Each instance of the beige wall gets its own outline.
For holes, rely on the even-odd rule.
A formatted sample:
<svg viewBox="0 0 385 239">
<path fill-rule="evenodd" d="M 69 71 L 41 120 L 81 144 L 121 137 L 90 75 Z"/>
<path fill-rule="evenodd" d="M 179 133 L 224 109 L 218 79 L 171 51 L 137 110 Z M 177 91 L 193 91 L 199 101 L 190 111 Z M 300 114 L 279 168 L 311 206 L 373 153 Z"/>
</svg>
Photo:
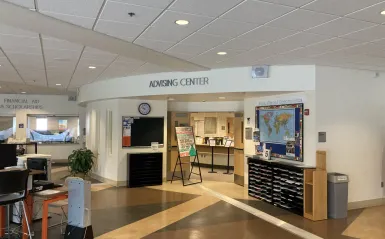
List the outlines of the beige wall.
<svg viewBox="0 0 385 239">
<path fill-rule="evenodd" d="M 191 121 L 191 125 L 195 128 L 195 134 L 196 136 L 207 137 L 223 137 L 228 135 L 227 132 L 228 132 L 227 125 L 227 118 L 234 118 L 235 114 L 233 113 L 221 112 L 217 112 L 219 113 L 191 113 L 190 117 Z M 217 133 L 215 134 L 204 134 L 204 121 L 205 117 L 213 117 L 217 118 Z M 221 128 L 224 127 L 224 129 Z"/>
</svg>

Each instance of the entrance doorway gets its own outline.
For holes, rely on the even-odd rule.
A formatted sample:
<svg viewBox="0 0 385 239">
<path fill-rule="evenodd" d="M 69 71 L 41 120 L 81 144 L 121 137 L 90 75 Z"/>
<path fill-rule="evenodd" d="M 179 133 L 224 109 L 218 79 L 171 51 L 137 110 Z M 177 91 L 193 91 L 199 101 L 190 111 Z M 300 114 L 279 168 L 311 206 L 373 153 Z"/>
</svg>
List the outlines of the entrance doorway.
<svg viewBox="0 0 385 239">
<path fill-rule="evenodd" d="M 203 181 L 233 182 L 243 186 L 244 182 L 244 163 L 243 140 L 243 113 L 229 112 L 169 112 L 168 133 L 169 142 L 168 155 L 168 180 L 173 172 L 178 153 L 177 143 L 175 133 L 175 126 L 191 126 L 193 127 L 197 150 L 200 163 Z M 190 169 L 190 165 L 184 163 L 183 174 L 188 175 Z M 190 178 L 194 179 L 199 176 L 193 174 Z M 193 158 L 189 159 L 181 159 L 184 161 L 190 160 L 191 163 Z"/>
</svg>

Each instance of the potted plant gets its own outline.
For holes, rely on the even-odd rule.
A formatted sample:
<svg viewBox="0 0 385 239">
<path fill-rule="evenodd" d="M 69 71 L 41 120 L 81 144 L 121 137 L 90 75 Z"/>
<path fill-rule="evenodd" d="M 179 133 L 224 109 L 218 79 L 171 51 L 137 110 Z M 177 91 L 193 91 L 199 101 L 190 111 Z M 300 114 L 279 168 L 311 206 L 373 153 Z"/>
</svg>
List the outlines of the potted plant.
<svg viewBox="0 0 385 239">
<path fill-rule="evenodd" d="M 82 148 L 82 149 L 75 150 L 69 155 L 68 160 L 68 166 L 70 171 L 73 176 L 77 176 L 82 178 L 84 179 L 86 175 L 90 172 L 94 164 L 94 159 L 96 158 L 93 152 L 90 150 L 86 148 Z"/>
</svg>

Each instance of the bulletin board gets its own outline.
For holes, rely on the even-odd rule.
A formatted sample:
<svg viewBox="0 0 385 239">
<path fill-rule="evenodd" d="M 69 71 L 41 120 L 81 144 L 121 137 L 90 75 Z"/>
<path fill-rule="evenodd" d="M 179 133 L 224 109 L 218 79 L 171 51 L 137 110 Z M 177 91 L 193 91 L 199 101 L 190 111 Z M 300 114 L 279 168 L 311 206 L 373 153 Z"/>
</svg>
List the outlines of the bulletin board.
<svg viewBox="0 0 385 239">
<path fill-rule="evenodd" d="M 303 148 L 303 104 L 288 104 L 290 105 L 256 106 L 256 116 L 255 120 L 257 129 L 259 129 L 259 136 L 260 144 L 265 146 L 266 149 L 271 149 L 271 157 L 282 158 L 303 162 Z"/>
<path fill-rule="evenodd" d="M 135 117 L 123 116 L 122 119 L 122 147 L 151 147 L 151 143 L 157 143 L 160 145 L 164 144 L 164 117 Z"/>
</svg>

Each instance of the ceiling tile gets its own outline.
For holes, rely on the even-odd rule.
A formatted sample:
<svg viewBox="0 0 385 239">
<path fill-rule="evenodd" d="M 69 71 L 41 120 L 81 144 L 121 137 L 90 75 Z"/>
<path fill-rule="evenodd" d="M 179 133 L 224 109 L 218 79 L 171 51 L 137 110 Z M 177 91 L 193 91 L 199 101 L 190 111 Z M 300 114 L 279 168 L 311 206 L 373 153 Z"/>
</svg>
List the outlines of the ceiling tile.
<svg viewBox="0 0 385 239">
<path fill-rule="evenodd" d="M 332 15 L 320 13 L 299 9 L 286 15 L 271 22 L 266 25 L 271 26 L 272 26 L 291 29 L 298 30 L 305 30 L 327 22 L 336 19 L 337 17 Z"/>
<path fill-rule="evenodd" d="M 334 36 L 340 36 L 356 31 L 375 26 L 375 24 L 357 20 L 345 18 L 341 18 L 328 23 L 327 23 L 309 30 L 307 31 L 314 33 L 327 35 Z"/>
<path fill-rule="evenodd" d="M 46 37 L 44 36 L 42 37 L 43 41 L 43 45 L 44 49 L 56 49 L 65 50 L 80 51 L 83 47 L 83 46 L 78 44 L 63 40 L 61 40 L 56 38 Z"/>
<path fill-rule="evenodd" d="M 242 36 L 240 36 L 244 39 L 250 39 L 248 40 L 267 42 L 278 40 L 296 33 L 296 31 L 285 29 L 272 27 L 262 26 Z"/>
<path fill-rule="evenodd" d="M 356 45 L 363 44 L 360 42 L 355 40 L 336 38 L 332 38 L 334 39 L 327 40 L 307 47 L 311 50 L 313 50 L 314 54 L 321 54 L 325 52 L 338 50 Z"/>
<path fill-rule="evenodd" d="M 258 25 L 259 24 L 254 24 L 238 22 L 226 20 L 218 19 L 217 19 L 211 23 L 203 28 L 198 32 L 228 37 L 236 37 L 249 31 L 257 27 Z"/>
<path fill-rule="evenodd" d="M 200 54 L 212 48 L 213 47 L 208 46 L 204 46 L 190 45 L 179 43 L 170 49 L 165 53 L 170 54 L 183 54 L 192 56 Z"/>
<path fill-rule="evenodd" d="M 363 44 L 348 48 L 343 50 L 346 53 L 351 54 L 355 54 L 370 55 L 380 57 L 385 57 L 385 53 L 384 46 L 380 44 L 366 43 L 364 44 Z"/>
<path fill-rule="evenodd" d="M 5 0 L 5 1 L 21 6 L 31 9 L 35 9 L 35 7 L 34 0 Z"/>
<path fill-rule="evenodd" d="M 16 53 L 23 54 L 27 54 L 42 55 L 42 52 L 41 47 L 35 47 L 17 46 L 3 46 L 2 48 L 6 53 L 7 54 Z"/>
<path fill-rule="evenodd" d="M 93 59 L 93 58 L 97 59 L 98 58 L 103 58 L 106 60 L 112 60 L 116 58 L 117 56 L 117 54 L 108 52 L 93 48 L 89 47 L 86 47 L 83 53 L 82 57 L 87 58 Z"/>
<path fill-rule="evenodd" d="M 295 8 L 280 5 L 258 1 L 254 1 L 248 0 L 243 3 L 227 13 L 223 17 L 224 19 L 228 19 L 237 21 L 253 23 L 258 23 L 263 24 L 274 19 L 283 15 L 295 9 Z"/>
<path fill-rule="evenodd" d="M 90 18 L 96 18 L 104 1 L 105 0 L 38 0 L 38 7 L 40 11 L 45 12 L 49 12 L 77 16 L 85 17 Z"/>
<path fill-rule="evenodd" d="M 385 2 L 384 2 L 368 8 L 366 8 L 364 9 L 351 14 L 347 15 L 347 17 L 365 21 L 367 21 L 381 24 L 385 22 L 385 17 L 381 14 L 380 14 L 385 8 Z"/>
<path fill-rule="evenodd" d="M 222 46 L 225 48 L 235 50 L 249 50 L 263 45 L 267 43 L 265 42 L 252 40 L 250 39 L 245 39 L 241 36 L 232 40 L 221 45 Z"/>
<path fill-rule="evenodd" d="M 81 53 L 81 50 L 75 50 L 77 51 L 72 50 L 58 49 L 45 49 L 44 52 L 44 54 L 46 62 L 59 62 L 57 63 L 65 62 L 78 61 L 79 57 Z"/>
<path fill-rule="evenodd" d="M 337 0 L 339 1 L 333 0 L 318 0 L 306 6 L 303 8 L 319 12 L 328 13 L 342 16 L 347 14 L 361 9 L 383 1 L 384 0 Z"/>
<path fill-rule="evenodd" d="M 301 32 L 283 39 L 278 41 L 279 42 L 281 43 L 285 43 L 289 45 L 295 44 L 295 46 L 305 46 L 328 40 L 332 38 L 330 36 L 320 35 L 308 33 Z"/>
<path fill-rule="evenodd" d="M 162 27 L 149 27 L 140 37 L 140 38 L 147 39 L 164 41 L 171 42 L 175 42 L 175 43 L 185 38 L 195 31 L 187 28 L 182 28 L 178 29 L 173 26 L 164 26 Z"/>
<path fill-rule="evenodd" d="M 202 15 L 207 16 L 216 17 L 224 13 L 238 4 L 244 0 L 209 0 L 211 1 L 203 0 L 177 0 L 169 9 L 188 13 Z"/>
<path fill-rule="evenodd" d="M 101 19 L 113 21 L 122 22 L 140 25 L 147 25 L 151 23 L 162 11 L 161 9 L 154 8 L 135 5 L 121 3 L 119 2 L 108 1 L 105 6 L 100 18 Z M 127 14 L 131 12 L 135 13 L 135 16 L 131 17 Z"/>
<path fill-rule="evenodd" d="M 27 31 L 20 29 L 9 26 L 8 25 L 0 24 L 0 34 L 9 35 L 21 36 L 30 37 L 38 37 L 38 34 L 33 32 Z"/>
<path fill-rule="evenodd" d="M 164 9 L 165 8 L 174 0 L 155 0 L 157 1 L 151 0 L 112 0 L 112 1 L 124 3 L 136 5 L 143 6 L 158 8 Z"/>
<path fill-rule="evenodd" d="M 76 16 L 62 14 L 50 12 L 46 12 L 40 11 L 40 13 L 44 14 L 51 17 L 76 25 L 81 26 L 81 27 L 90 29 L 93 27 L 95 20 L 94 18 L 91 18 Z"/>
<path fill-rule="evenodd" d="M 202 16 L 184 13 L 171 11 L 167 11 L 155 21 L 152 26 L 155 27 L 159 27 L 168 26 L 173 27 L 177 29 L 186 28 L 195 31 L 201 28 L 213 20 L 213 18 L 211 17 Z M 182 20 L 181 19 L 189 21 L 189 24 L 184 26 L 180 26 L 176 24 L 175 25 L 175 21 L 180 20 Z"/>
<path fill-rule="evenodd" d="M 106 80 L 115 78 L 124 77 L 129 75 L 140 67 L 143 63 L 138 61 L 136 62 L 125 62 L 115 61 L 99 76 L 97 80 Z"/>
<path fill-rule="evenodd" d="M 227 41 L 231 39 L 229 38 L 220 36 L 205 34 L 200 33 L 196 33 L 194 34 L 182 41 L 182 44 L 193 45 L 203 46 L 208 47 L 214 47 Z"/>
<path fill-rule="evenodd" d="M 180 59 L 187 60 L 188 60 L 194 57 L 194 55 L 191 55 L 179 53 L 165 52 L 167 54 L 171 56 L 173 56 Z"/>
<path fill-rule="evenodd" d="M 42 82 L 46 82 L 45 70 L 31 69 L 29 69 L 24 67 L 22 68 L 17 68 L 19 73 L 25 81 L 31 81 Z"/>
<path fill-rule="evenodd" d="M 111 64 L 115 59 L 116 58 L 85 58 L 83 55 L 77 66 L 77 69 L 90 69 L 87 67 L 92 66 L 93 66 L 97 69 L 101 67 L 105 67 Z"/>
<path fill-rule="evenodd" d="M 299 7 L 309 3 L 315 0 L 264 0 L 264 1 L 273 3 L 277 3 L 283 5 L 291 6 L 295 7 Z"/>
<path fill-rule="evenodd" d="M 225 61 L 225 60 L 235 56 L 243 52 L 244 51 L 230 50 L 226 50 L 227 54 L 228 55 L 218 55 L 217 53 L 218 51 L 222 51 L 224 49 L 218 48 L 217 48 L 203 54 L 197 56 L 189 60 L 192 62 L 198 64 L 210 66 L 218 62 Z"/>
<path fill-rule="evenodd" d="M 140 25 L 125 23 L 102 20 L 99 20 L 96 25 L 95 30 L 96 31 L 115 37 L 130 42 L 140 34 L 146 27 L 145 25 Z"/>
<path fill-rule="evenodd" d="M 36 47 L 40 47 L 40 42 L 39 38 L 33 38 L 20 36 L 6 35 L 0 35 L 0 46 L 5 47 L 17 46 Z"/>
<path fill-rule="evenodd" d="M 353 39 L 363 41 L 372 41 L 380 39 L 385 38 L 385 26 L 377 26 L 369 28 L 359 31 L 355 32 L 342 36 L 342 38 Z"/>
<path fill-rule="evenodd" d="M 157 51 L 162 52 L 168 49 L 174 45 L 176 43 L 170 42 L 160 41 L 145 39 L 138 38 L 134 43 L 141 46 Z"/>
<path fill-rule="evenodd" d="M 132 73 L 136 75 L 143 74 L 149 74 L 154 73 L 169 72 L 173 70 L 167 68 L 161 67 L 160 66 L 149 63 L 147 63 L 143 65 L 135 71 Z"/>
</svg>

